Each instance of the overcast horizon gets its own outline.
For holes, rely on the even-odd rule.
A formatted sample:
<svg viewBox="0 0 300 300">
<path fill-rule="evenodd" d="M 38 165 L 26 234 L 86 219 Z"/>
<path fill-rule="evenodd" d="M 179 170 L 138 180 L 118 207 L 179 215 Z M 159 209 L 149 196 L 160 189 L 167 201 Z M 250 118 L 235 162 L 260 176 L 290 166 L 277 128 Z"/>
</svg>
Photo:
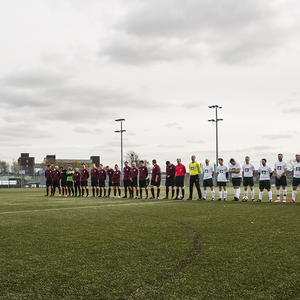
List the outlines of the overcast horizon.
<svg viewBox="0 0 300 300">
<path fill-rule="evenodd" d="M 224 119 L 219 124 L 219 155 L 227 163 L 232 156 L 242 164 L 246 155 L 251 156 L 251 161 L 257 168 L 261 159 L 265 157 L 268 165 L 273 166 L 279 152 L 283 153 L 285 162 L 291 161 L 300 150 L 298 117 L 300 110 L 299 66 L 300 58 L 299 30 L 300 26 L 300 1 L 269 1 L 247 0 L 241 1 L 225 0 L 221 1 L 137 0 L 122 1 L 118 0 L 89 1 L 77 0 L 14 0 L 0 2 L 1 65 L 0 74 L 0 159 L 9 162 L 19 157 L 21 153 L 28 153 L 36 158 L 36 162 L 42 162 L 46 155 L 55 154 L 58 159 L 87 159 L 94 155 L 99 155 L 104 165 L 120 164 L 120 134 L 113 131 L 121 129 L 115 119 L 124 118 L 124 154 L 131 149 L 142 159 L 151 160 L 156 157 L 161 168 L 167 159 L 175 164 L 178 156 L 187 167 L 192 154 L 196 155 L 198 162 L 203 163 L 206 158 L 215 163 L 215 126 L 207 120 L 215 118 L 215 111 L 207 107 L 216 104 L 223 107 L 218 112 L 218 117 Z"/>
</svg>

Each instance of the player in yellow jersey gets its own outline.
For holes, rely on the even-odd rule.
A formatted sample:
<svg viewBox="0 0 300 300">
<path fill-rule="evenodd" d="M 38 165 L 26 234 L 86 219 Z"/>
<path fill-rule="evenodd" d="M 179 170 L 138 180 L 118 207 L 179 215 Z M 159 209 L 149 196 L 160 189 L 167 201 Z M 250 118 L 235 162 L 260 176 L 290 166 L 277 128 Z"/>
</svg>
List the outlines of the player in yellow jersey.
<svg viewBox="0 0 300 300">
<path fill-rule="evenodd" d="M 188 199 L 186 200 L 192 200 L 193 192 L 193 186 L 195 183 L 196 189 L 197 189 L 199 198 L 196 200 L 201 200 L 202 196 L 200 187 L 199 182 L 199 176 L 201 172 L 201 168 L 199 163 L 194 160 L 196 159 L 195 155 L 192 155 L 191 158 L 192 162 L 189 164 L 190 176 L 190 194 Z"/>
</svg>

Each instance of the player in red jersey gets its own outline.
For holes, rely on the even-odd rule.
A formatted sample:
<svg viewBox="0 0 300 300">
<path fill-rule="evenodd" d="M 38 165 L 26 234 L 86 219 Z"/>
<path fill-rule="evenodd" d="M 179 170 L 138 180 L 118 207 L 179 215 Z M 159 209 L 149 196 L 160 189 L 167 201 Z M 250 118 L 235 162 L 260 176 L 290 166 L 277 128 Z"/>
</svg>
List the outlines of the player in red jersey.
<svg viewBox="0 0 300 300">
<path fill-rule="evenodd" d="M 99 183 L 100 193 L 99 197 L 102 197 L 102 189 L 103 191 L 103 197 L 107 196 L 106 195 L 105 181 L 106 179 L 106 170 L 104 169 L 102 164 L 99 165 L 99 170 L 98 174 L 99 178 Z"/>
<path fill-rule="evenodd" d="M 160 190 L 161 172 L 159 165 L 157 163 L 156 159 L 153 159 L 152 162 L 153 166 L 152 170 L 151 185 L 150 185 L 152 197 L 150 197 L 150 199 L 154 199 L 155 197 L 154 190 L 154 186 L 158 187 L 157 188 L 157 197 L 155 198 L 159 199 Z"/>
<path fill-rule="evenodd" d="M 47 170 L 45 170 L 46 184 L 46 195 L 44 196 L 49 196 L 49 186 L 50 188 L 51 195 L 50 193 L 51 196 L 53 192 L 53 180 L 52 182 L 53 176 L 53 169 L 52 171 L 51 166 L 49 163 Z"/>
<path fill-rule="evenodd" d="M 131 194 L 130 198 L 133 198 L 134 196 L 134 187 L 136 190 L 136 195 L 135 199 L 139 198 L 138 197 L 138 185 L 137 181 L 138 177 L 138 170 L 134 161 L 132 164 L 132 167 L 130 171 L 130 172 L 131 189 L 130 190 Z"/>
<path fill-rule="evenodd" d="M 142 189 L 145 188 L 146 194 L 146 198 L 144 199 L 148 199 L 148 192 L 147 185 L 146 181 L 148 176 L 148 170 L 146 166 L 144 165 L 144 161 L 142 160 L 140 161 L 139 174 L 139 181 L 140 195 L 139 199 L 142 199 Z"/>
<path fill-rule="evenodd" d="M 119 199 L 121 195 L 120 183 L 121 177 L 121 171 L 120 171 L 118 166 L 116 163 L 115 168 L 112 179 L 113 180 L 114 194 L 115 199 L 116 197 L 116 191 L 118 188 Z"/>
<path fill-rule="evenodd" d="M 80 173 L 78 168 L 75 168 L 75 171 L 73 175 L 73 179 L 75 191 L 75 197 L 77 197 L 77 192 L 78 190 L 78 194 L 79 198 L 81 196 L 80 183 L 81 177 L 81 173 Z"/>
<path fill-rule="evenodd" d="M 53 191 L 52 195 L 55 196 L 55 193 L 57 187 L 60 195 L 61 193 L 61 189 L 60 185 L 61 173 L 58 166 L 55 166 L 55 169 L 53 171 Z"/>
<path fill-rule="evenodd" d="M 175 191 L 175 186 L 174 188 L 175 182 L 175 176 L 176 172 L 175 165 L 170 163 L 170 161 L 167 161 L 166 164 L 166 197 L 163 199 L 168 199 L 169 192 L 169 188 L 171 185 L 172 189 L 172 199 L 173 199 Z"/>
<path fill-rule="evenodd" d="M 111 189 L 111 188 L 113 185 L 113 179 L 112 181 L 114 170 L 108 166 L 106 166 L 107 175 L 109 176 L 109 182 L 108 195 L 104 197 L 106 197 L 106 198 L 110 197 Z"/>
<path fill-rule="evenodd" d="M 99 170 L 96 168 L 96 164 L 93 163 L 92 165 L 91 174 L 91 180 L 92 190 L 93 196 L 91 197 L 95 197 L 95 189 L 96 191 L 96 196 L 100 195 L 99 194 L 98 181 L 99 174 Z"/>
<path fill-rule="evenodd" d="M 181 163 L 181 159 L 179 158 L 177 158 L 176 172 L 175 184 L 177 188 L 176 193 L 176 198 L 174 199 L 179 199 L 179 191 L 181 187 L 182 193 L 182 201 L 184 198 L 184 180 L 186 172 L 186 170 L 185 166 Z"/>
<path fill-rule="evenodd" d="M 123 181 L 124 185 L 124 188 L 125 194 L 123 198 L 127 198 L 127 190 L 129 190 L 129 194 L 131 197 L 131 187 L 130 174 L 131 168 L 126 160 L 124 164 L 125 166 L 123 170 L 124 177 Z"/>
<path fill-rule="evenodd" d="M 86 190 L 86 197 L 90 197 L 89 196 L 88 184 L 89 172 L 84 163 L 82 164 L 81 175 L 81 190 L 82 194 L 81 195 L 83 198 L 84 194 L 84 190 Z"/>
</svg>

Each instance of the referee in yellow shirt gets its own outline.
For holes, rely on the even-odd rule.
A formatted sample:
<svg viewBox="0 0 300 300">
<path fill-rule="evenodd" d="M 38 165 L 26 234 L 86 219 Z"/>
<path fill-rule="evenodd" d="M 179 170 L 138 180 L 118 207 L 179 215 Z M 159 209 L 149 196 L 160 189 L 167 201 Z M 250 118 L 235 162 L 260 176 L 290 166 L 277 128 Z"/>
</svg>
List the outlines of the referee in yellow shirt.
<svg viewBox="0 0 300 300">
<path fill-rule="evenodd" d="M 189 164 L 190 178 L 190 194 L 188 199 L 186 200 L 192 200 L 193 192 L 194 183 L 197 189 L 199 198 L 196 200 L 201 200 L 202 196 L 200 187 L 199 182 L 199 175 L 201 172 L 201 168 L 199 163 L 194 160 L 196 159 L 195 155 L 192 155 L 191 158 L 192 162 Z"/>
</svg>

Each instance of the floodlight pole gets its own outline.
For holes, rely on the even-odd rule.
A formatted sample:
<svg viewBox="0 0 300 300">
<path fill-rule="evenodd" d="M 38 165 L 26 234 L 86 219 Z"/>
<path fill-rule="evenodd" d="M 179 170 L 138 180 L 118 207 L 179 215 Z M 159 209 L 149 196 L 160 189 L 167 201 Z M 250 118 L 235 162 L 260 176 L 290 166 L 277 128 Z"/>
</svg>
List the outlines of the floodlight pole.
<svg viewBox="0 0 300 300">
<path fill-rule="evenodd" d="M 121 130 L 117 130 L 114 132 L 118 133 L 121 133 L 121 168 L 120 166 L 121 172 L 121 188 L 123 185 L 123 174 L 124 176 L 123 171 L 123 132 L 126 132 L 126 130 L 124 130 L 123 131 L 122 122 L 126 120 L 122 118 L 123 119 L 117 119 L 114 121 L 122 123 L 121 124 Z"/>
<path fill-rule="evenodd" d="M 214 123 L 215 121 L 216 125 L 216 164 L 218 167 L 218 123 L 219 121 L 223 121 L 223 119 L 218 119 L 218 115 L 217 112 L 218 108 L 221 109 L 223 108 L 217 105 L 213 105 L 211 106 L 207 106 L 210 108 L 214 108 L 215 110 L 216 117 L 215 119 L 211 119 L 207 121 Z"/>
</svg>

